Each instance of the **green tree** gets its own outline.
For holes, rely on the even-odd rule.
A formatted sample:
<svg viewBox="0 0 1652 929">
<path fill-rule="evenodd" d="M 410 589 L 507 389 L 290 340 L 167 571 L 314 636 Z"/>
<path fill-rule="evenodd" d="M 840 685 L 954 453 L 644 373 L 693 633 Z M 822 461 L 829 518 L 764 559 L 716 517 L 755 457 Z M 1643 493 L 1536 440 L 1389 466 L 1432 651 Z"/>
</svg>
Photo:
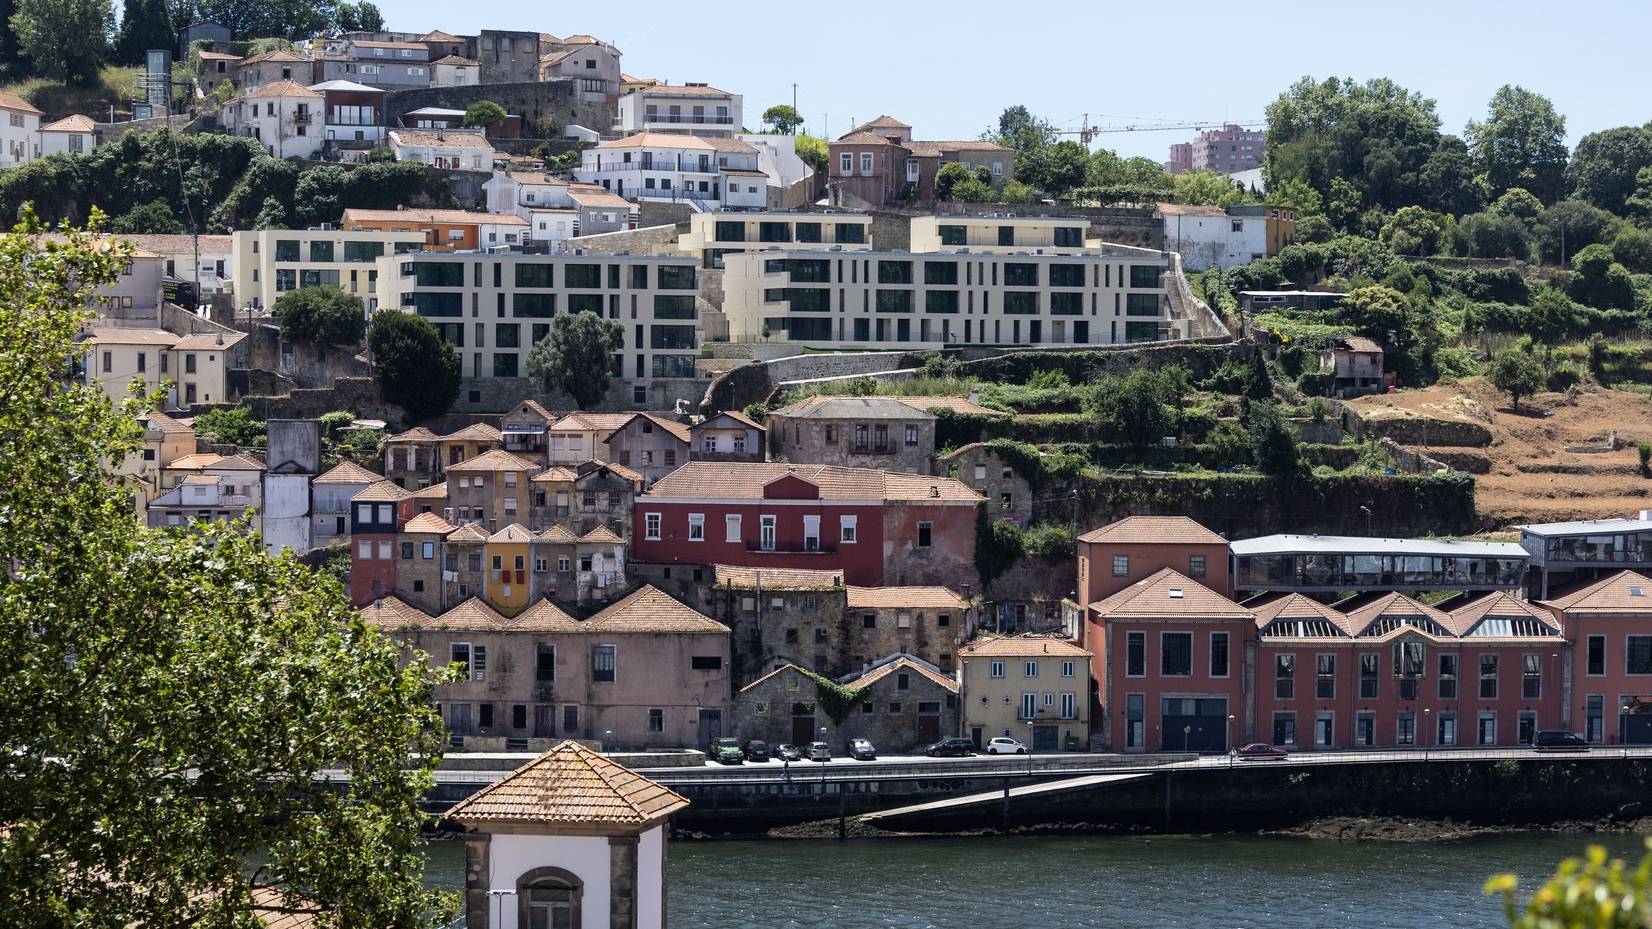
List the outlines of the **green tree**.
<svg viewBox="0 0 1652 929">
<path fill-rule="evenodd" d="M 1485 122 L 1469 121 L 1465 135 L 1474 160 L 1494 197 L 1513 187 L 1526 188 L 1548 204 L 1561 199 L 1568 152 L 1565 142 L 1565 120 L 1546 97 L 1517 86 L 1504 85 L 1491 97 Z"/>
<path fill-rule="evenodd" d="M 1506 191 L 1489 207 L 1489 211 L 1494 214 L 1518 219 L 1529 228 L 1535 228 L 1542 215 L 1544 208 L 1542 202 L 1529 191 L 1523 188 L 1515 187 Z"/>
<path fill-rule="evenodd" d="M 1522 349 L 1511 349 L 1500 353 L 1490 366 L 1489 379 L 1497 390 L 1510 394 L 1514 409 L 1518 411 L 1520 407 L 1520 399 L 1524 396 L 1528 397 L 1543 388 L 1544 384 L 1543 364 L 1532 352 Z"/>
<path fill-rule="evenodd" d="M 490 129 L 505 121 L 509 115 L 500 104 L 490 100 L 479 100 L 467 106 L 463 122 L 465 127 Z"/>
<path fill-rule="evenodd" d="M 1244 202 L 1247 198 L 1242 189 L 1232 180 L 1225 175 L 1201 170 L 1190 170 L 1174 176 L 1172 197 L 1175 202 L 1184 204 L 1226 206 Z"/>
<path fill-rule="evenodd" d="M 799 158 L 815 172 L 823 175 L 829 170 L 829 146 L 826 139 L 799 132 L 794 138 L 794 147 Z"/>
<path fill-rule="evenodd" d="M 934 177 L 935 194 L 937 199 L 949 201 L 961 199 L 954 194 L 958 186 L 975 180 L 974 176 L 966 166 L 959 162 L 949 162 L 940 166 Z"/>
<path fill-rule="evenodd" d="M 1515 217 L 1488 212 L 1482 212 L 1463 217 L 1452 232 L 1457 254 L 1467 257 L 1482 258 L 1526 258 L 1529 253 L 1528 227 Z"/>
<path fill-rule="evenodd" d="M 11 25 L 12 17 L 16 10 L 16 0 L 0 0 L 0 78 L 11 79 L 21 76 L 25 69 L 25 60 L 18 46 L 15 30 Z"/>
<path fill-rule="evenodd" d="M 1044 151 L 1042 162 L 1042 189 L 1051 196 L 1063 195 L 1086 184 L 1090 160 L 1089 153 L 1084 146 L 1075 141 L 1063 140 L 1047 147 Z M 1020 164 L 1018 159 L 1017 168 L 1019 174 Z"/>
<path fill-rule="evenodd" d="M 1284 422 L 1275 404 L 1267 401 L 1250 401 L 1245 419 L 1247 436 L 1255 462 L 1262 473 L 1272 476 L 1287 477 L 1302 476 L 1306 470 L 1295 435 Z"/>
<path fill-rule="evenodd" d="M 1447 219 L 1444 215 L 1432 212 L 1420 206 L 1404 206 L 1395 212 L 1381 230 L 1380 237 L 1396 254 L 1419 257 L 1437 254 L 1446 229 Z"/>
<path fill-rule="evenodd" d="M 1361 332 L 1384 342 L 1395 343 L 1408 333 L 1408 319 L 1412 309 L 1410 300 L 1406 295 L 1388 286 L 1374 285 L 1354 289 L 1339 306 L 1343 318 Z"/>
<path fill-rule="evenodd" d="M 109 0 L 18 0 L 10 22 L 22 54 L 31 61 L 37 74 L 81 86 L 92 86 L 98 81 L 102 64 L 107 51 L 107 37 L 113 24 L 113 11 Z"/>
<path fill-rule="evenodd" d="M 1273 398 L 1273 382 L 1262 352 L 1258 350 L 1251 353 L 1246 366 L 1246 375 L 1241 396 L 1254 400 L 1267 400 Z"/>
<path fill-rule="evenodd" d="M 1036 191 L 1017 180 L 1012 180 L 1004 185 L 998 193 L 997 201 L 1009 204 L 1032 204 L 1040 201 Z"/>
<path fill-rule="evenodd" d="M 380 32 L 384 30 L 384 21 L 382 13 L 376 5 L 368 0 L 360 0 L 356 2 L 339 2 L 335 15 L 335 23 L 339 32 Z"/>
<path fill-rule="evenodd" d="M 1575 275 L 1569 285 L 1570 295 L 1580 303 L 1600 309 L 1634 309 L 1636 295 L 1632 279 L 1626 268 L 1615 261 L 1613 251 L 1604 245 L 1594 244 L 1583 249 L 1574 256 L 1571 263 Z"/>
<path fill-rule="evenodd" d="M 1178 425 L 1178 409 L 1188 388 L 1188 373 L 1185 367 L 1172 365 L 1157 369 L 1138 369 L 1122 376 L 1115 375 L 1104 378 L 1087 401 L 1087 410 L 1130 445 L 1140 451 L 1157 444 L 1163 437 L 1174 433 Z"/>
<path fill-rule="evenodd" d="M 137 65 L 144 63 L 145 51 L 152 49 L 174 49 L 178 43 L 165 0 L 124 0 L 122 18 L 114 49 L 115 59 L 121 63 Z"/>
<path fill-rule="evenodd" d="M 134 207 L 111 222 L 111 231 L 126 234 L 178 234 L 185 231 L 183 223 L 179 220 L 168 202 L 160 198 Z"/>
<path fill-rule="evenodd" d="M 416 929 L 443 921 L 452 901 L 423 889 L 420 829 L 430 822 L 417 808 L 444 745 L 440 721 L 431 708 L 432 677 L 423 659 L 401 668 L 400 648 L 361 621 L 338 584 L 285 555 L 272 558 L 245 525 L 204 524 L 181 531 L 150 531 L 132 520 L 130 489 L 106 466 L 141 448 L 133 419 L 141 400 L 112 405 L 97 388 L 65 383 L 61 375 L 82 352 L 73 342 L 97 287 L 115 280 L 124 255 L 97 247 L 80 233 L 49 246 L 32 238 L 41 228 L 30 219 L 0 243 L 0 324 L 10 336 L 0 351 L 0 546 L 9 567 L 0 577 L 1 744 L 6 745 L 5 790 L 0 792 L 0 923 L 25 929 L 71 926 L 187 926 L 221 929 L 253 925 L 252 895 L 269 893 L 276 910 L 321 912 L 329 924 Z M 321 780 L 326 771 L 343 772 L 350 789 Z"/>
<path fill-rule="evenodd" d="M 1517 878 L 1512 874 L 1495 875 L 1485 882 L 1484 893 L 1502 897 L 1509 929 L 1644 929 L 1652 924 L 1652 854 L 1646 855 L 1633 870 L 1621 859 L 1610 859 L 1602 846 L 1590 846 L 1584 858 L 1570 858 L 1563 861 L 1552 878 L 1536 891 L 1522 908 L 1516 900 Z"/>
<path fill-rule="evenodd" d="M 1609 212 L 1621 214 L 1625 212 L 1626 202 L 1635 193 L 1638 172 L 1652 166 L 1652 127 L 1625 126 L 1588 134 L 1579 140 L 1564 175 L 1570 198 L 1584 201 Z"/>
<path fill-rule="evenodd" d="M 1626 226 L 1618 232 L 1612 242 L 1611 249 L 1613 258 L 1632 273 L 1652 273 L 1652 231 Z"/>
<path fill-rule="evenodd" d="M 322 346 L 336 345 L 353 347 L 359 343 L 367 328 L 361 299 L 334 285 L 323 285 L 286 291 L 275 300 L 272 309 L 281 329 L 282 337 L 293 342 Z"/>
<path fill-rule="evenodd" d="M 1338 209 L 1327 208 L 1328 219 L 1346 230 L 1354 214 L 1378 205 L 1392 209 L 1422 201 L 1422 169 L 1440 145 L 1439 119 L 1433 102 L 1385 78 L 1358 83 L 1350 79 L 1330 78 L 1319 82 L 1304 76 L 1267 107 L 1267 138 L 1263 167 L 1268 189 L 1274 189 L 1294 178 L 1305 181 Z M 1343 197 L 1332 187 L 1340 180 L 1353 192 L 1353 203 L 1337 204 Z"/>
<path fill-rule="evenodd" d="M 1456 216 L 1476 212 L 1482 209 L 1487 199 L 1485 185 L 1476 175 L 1472 159 L 1465 143 L 1456 136 L 1444 135 L 1424 163 L 1419 175 L 1423 204 L 1434 210 Z"/>
<path fill-rule="evenodd" d="M 1538 223 L 1537 236 L 1542 260 L 1558 264 L 1569 262 L 1571 257 L 1590 245 L 1604 241 L 1614 218 L 1610 214 L 1580 201 L 1562 201 L 1545 210 Z"/>
<path fill-rule="evenodd" d="M 380 309 L 373 314 L 368 334 L 368 344 L 383 399 L 403 408 L 415 422 L 446 414 L 458 396 L 462 377 L 461 361 L 453 346 L 443 338 L 429 321 L 420 316 L 396 310 Z"/>
<path fill-rule="evenodd" d="M 553 320 L 549 334 L 530 350 L 527 364 L 528 374 L 541 380 L 548 388 L 559 387 L 583 409 L 594 407 L 606 393 L 609 385 L 611 356 L 623 347 L 624 330 L 620 324 L 592 312 L 562 313 Z"/>
<path fill-rule="evenodd" d="M 249 408 L 245 406 L 212 409 L 195 418 L 194 426 L 201 439 L 212 444 L 229 444 L 245 447 L 263 447 L 266 443 L 266 427 L 264 422 L 255 418 Z"/>
<path fill-rule="evenodd" d="M 1644 225 L 1652 225 L 1652 166 L 1640 168 L 1636 173 L 1634 190 L 1625 202 L 1625 213 Z"/>
<path fill-rule="evenodd" d="M 335 22 L 334 0 L 227 0 L 197 0 L 195 18 L 212 20 L 227 26 L 237 38 L 276 37 L 288 40 L 308 39 L 328 30 Z"/>
<path fill-rule="evenodd" d="M 802 125 L 804 120 L 795 108 L 787 104 L 779 104 L 770 107 L 764 111 L 761 118 L 763 123 L 771 128 L 773 132 L 784 135 L 793 135 Z"/>
<path fill-rule="evenodd" d="M 1269 191 L 1266 198 L 1270 206 L 1288 207 L 1296 210 L 1298 224 L 1310 217 L 1323 215 L 1323 200 L 1319 192 L 1301 178 L 1291 178 L 1277 189 Z"/>
<path fill-rule="evenodd" d="M 1526 316 L 1525 330 L 1535 343 L 1551 346 L 1557 344 L 1571 330 L 1576 326 L 1577 312 L 1572 302 L 1562 290 L 1545 287 L 1538 290 L 1533 297 L 1531 306 Z"/>
</svg>

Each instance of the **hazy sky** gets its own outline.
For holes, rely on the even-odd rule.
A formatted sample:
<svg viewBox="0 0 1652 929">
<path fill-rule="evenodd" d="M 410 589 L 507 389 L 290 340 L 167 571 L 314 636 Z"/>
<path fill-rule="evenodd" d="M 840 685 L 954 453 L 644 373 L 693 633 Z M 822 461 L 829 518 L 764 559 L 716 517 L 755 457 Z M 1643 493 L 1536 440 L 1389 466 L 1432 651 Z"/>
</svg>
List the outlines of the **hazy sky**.
<svg viewBox="0 0 1652 929">
<path fill-rule="evenodd" d="M 649 2 L 536 3 L 519 0 L 457 5 L 433 0 L 379 0 L 389 29 L 473 34 L 482 27 L 593 34 L 619 46 L 625 72 L 677 82 L 704 81 L 744 96 L 745 122 L 754 128 L 766 106 L 792 100 L 792 82 L 810 131 L 842 134 L 855 121 L 889 113 L 913 125 L 919 139 L 974 138 L 1008 105 L 1021 104 L 1064 129 L 1077 129 L 1085 112 L 1098 125 L 1262 119 L 1266 104 L 1299 76 L 1389 77 L 1435 101 L 1445 131 L 1460 133 L 1467 119 L 1483 117 L 1486 101 L 1501 84 L 1514 83 L 1547 95 L 1566 118 L 1571 141 L 1593 130 L 1652 121 L 1652 2 L 1426 2 L 1076 3 L 954 2 L 946 4 L 852 0 L 725 7 L 718 4 Z M 1194 134 L 1184 131 L 1104 133 L 1096 144 L 1162 160 L 1170 143 Z"/>
</svg>

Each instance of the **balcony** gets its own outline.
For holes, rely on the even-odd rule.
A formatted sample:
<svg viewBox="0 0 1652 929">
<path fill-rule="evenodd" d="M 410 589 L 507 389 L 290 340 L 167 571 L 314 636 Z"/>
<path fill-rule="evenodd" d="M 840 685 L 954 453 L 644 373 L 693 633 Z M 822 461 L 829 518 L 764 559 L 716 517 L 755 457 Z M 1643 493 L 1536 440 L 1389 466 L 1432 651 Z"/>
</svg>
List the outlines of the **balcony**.
<svg viewBox="0 0 1652 929">
<path fill-rule="evenodd" d="M 702 125 L 733 126 L 733 120 L 730 116 L 676 114 L 655 114 L 644 114 L 643 121 L 644 126 L 661 125 Z"/>
<path fill-rule="evenodd" d="M 295 125 L 307 126 L 311 124 L 312 120 L 312 115 L 307 112 L 295 112 L 292 118 Z"/>
<path fill-rule="evenodd" d="M 898 448 L 892 443 L 856 443 L 849 448 L 850 454 L 886 455 L 895 454 Z"/>
<path fill-rule="evenodd" d="M 753 553 L 799 554 L 836 554 L 836 546 L 819 540 L 779 540 L 765 544 L 761 541 L 747 541 L 746 550 Z"/>
</svg>

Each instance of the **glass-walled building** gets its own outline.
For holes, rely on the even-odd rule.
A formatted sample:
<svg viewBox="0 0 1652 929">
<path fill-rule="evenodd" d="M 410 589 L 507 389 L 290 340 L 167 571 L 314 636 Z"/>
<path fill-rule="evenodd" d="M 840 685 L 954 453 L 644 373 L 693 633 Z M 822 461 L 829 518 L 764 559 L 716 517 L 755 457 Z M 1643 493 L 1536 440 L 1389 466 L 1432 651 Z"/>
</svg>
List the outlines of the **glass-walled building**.
<svg viewBox="0 0 1652 929">
<path fill-rule="evenodd" d="M 1637 517 L 1538 524 L 1521 526 L 1521 546 L 1529 556 L 1531 568 L 1527 586 L 1532 597 L 1547 598 L 1578 582 L 1593 580 L 1618 570 L 1652 568 L 1652 511 L 1641 511 Z"/>
<path fill-rule="evenodd" d="M 1233 542 L 1230 547 L 1236 591 L 1287 591 L 1328 593 L 1371 590 L 1478 590 L 1515 589 L 1522 586 L 1528 554 L 1520 544 L 1459 541 L 1299 535 L 1284 534 Z"/>
</svg>

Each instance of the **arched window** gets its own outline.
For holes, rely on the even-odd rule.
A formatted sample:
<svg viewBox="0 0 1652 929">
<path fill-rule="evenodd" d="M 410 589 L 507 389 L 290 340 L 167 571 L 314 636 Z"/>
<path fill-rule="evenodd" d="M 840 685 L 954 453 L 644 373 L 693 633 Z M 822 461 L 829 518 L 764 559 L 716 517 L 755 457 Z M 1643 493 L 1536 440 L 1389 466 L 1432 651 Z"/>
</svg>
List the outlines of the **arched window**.
<svg viewBox="0 0 1652 929">
<path fill-rule="evenodd" d="M 583 883 L 571 872 L 558 867 L 542 867 L 524 873 L 517 881 L 519 908 L 518 926 L 522 929 L 577 929 L 580 925 L 580 909 Z"/>
</svg>

